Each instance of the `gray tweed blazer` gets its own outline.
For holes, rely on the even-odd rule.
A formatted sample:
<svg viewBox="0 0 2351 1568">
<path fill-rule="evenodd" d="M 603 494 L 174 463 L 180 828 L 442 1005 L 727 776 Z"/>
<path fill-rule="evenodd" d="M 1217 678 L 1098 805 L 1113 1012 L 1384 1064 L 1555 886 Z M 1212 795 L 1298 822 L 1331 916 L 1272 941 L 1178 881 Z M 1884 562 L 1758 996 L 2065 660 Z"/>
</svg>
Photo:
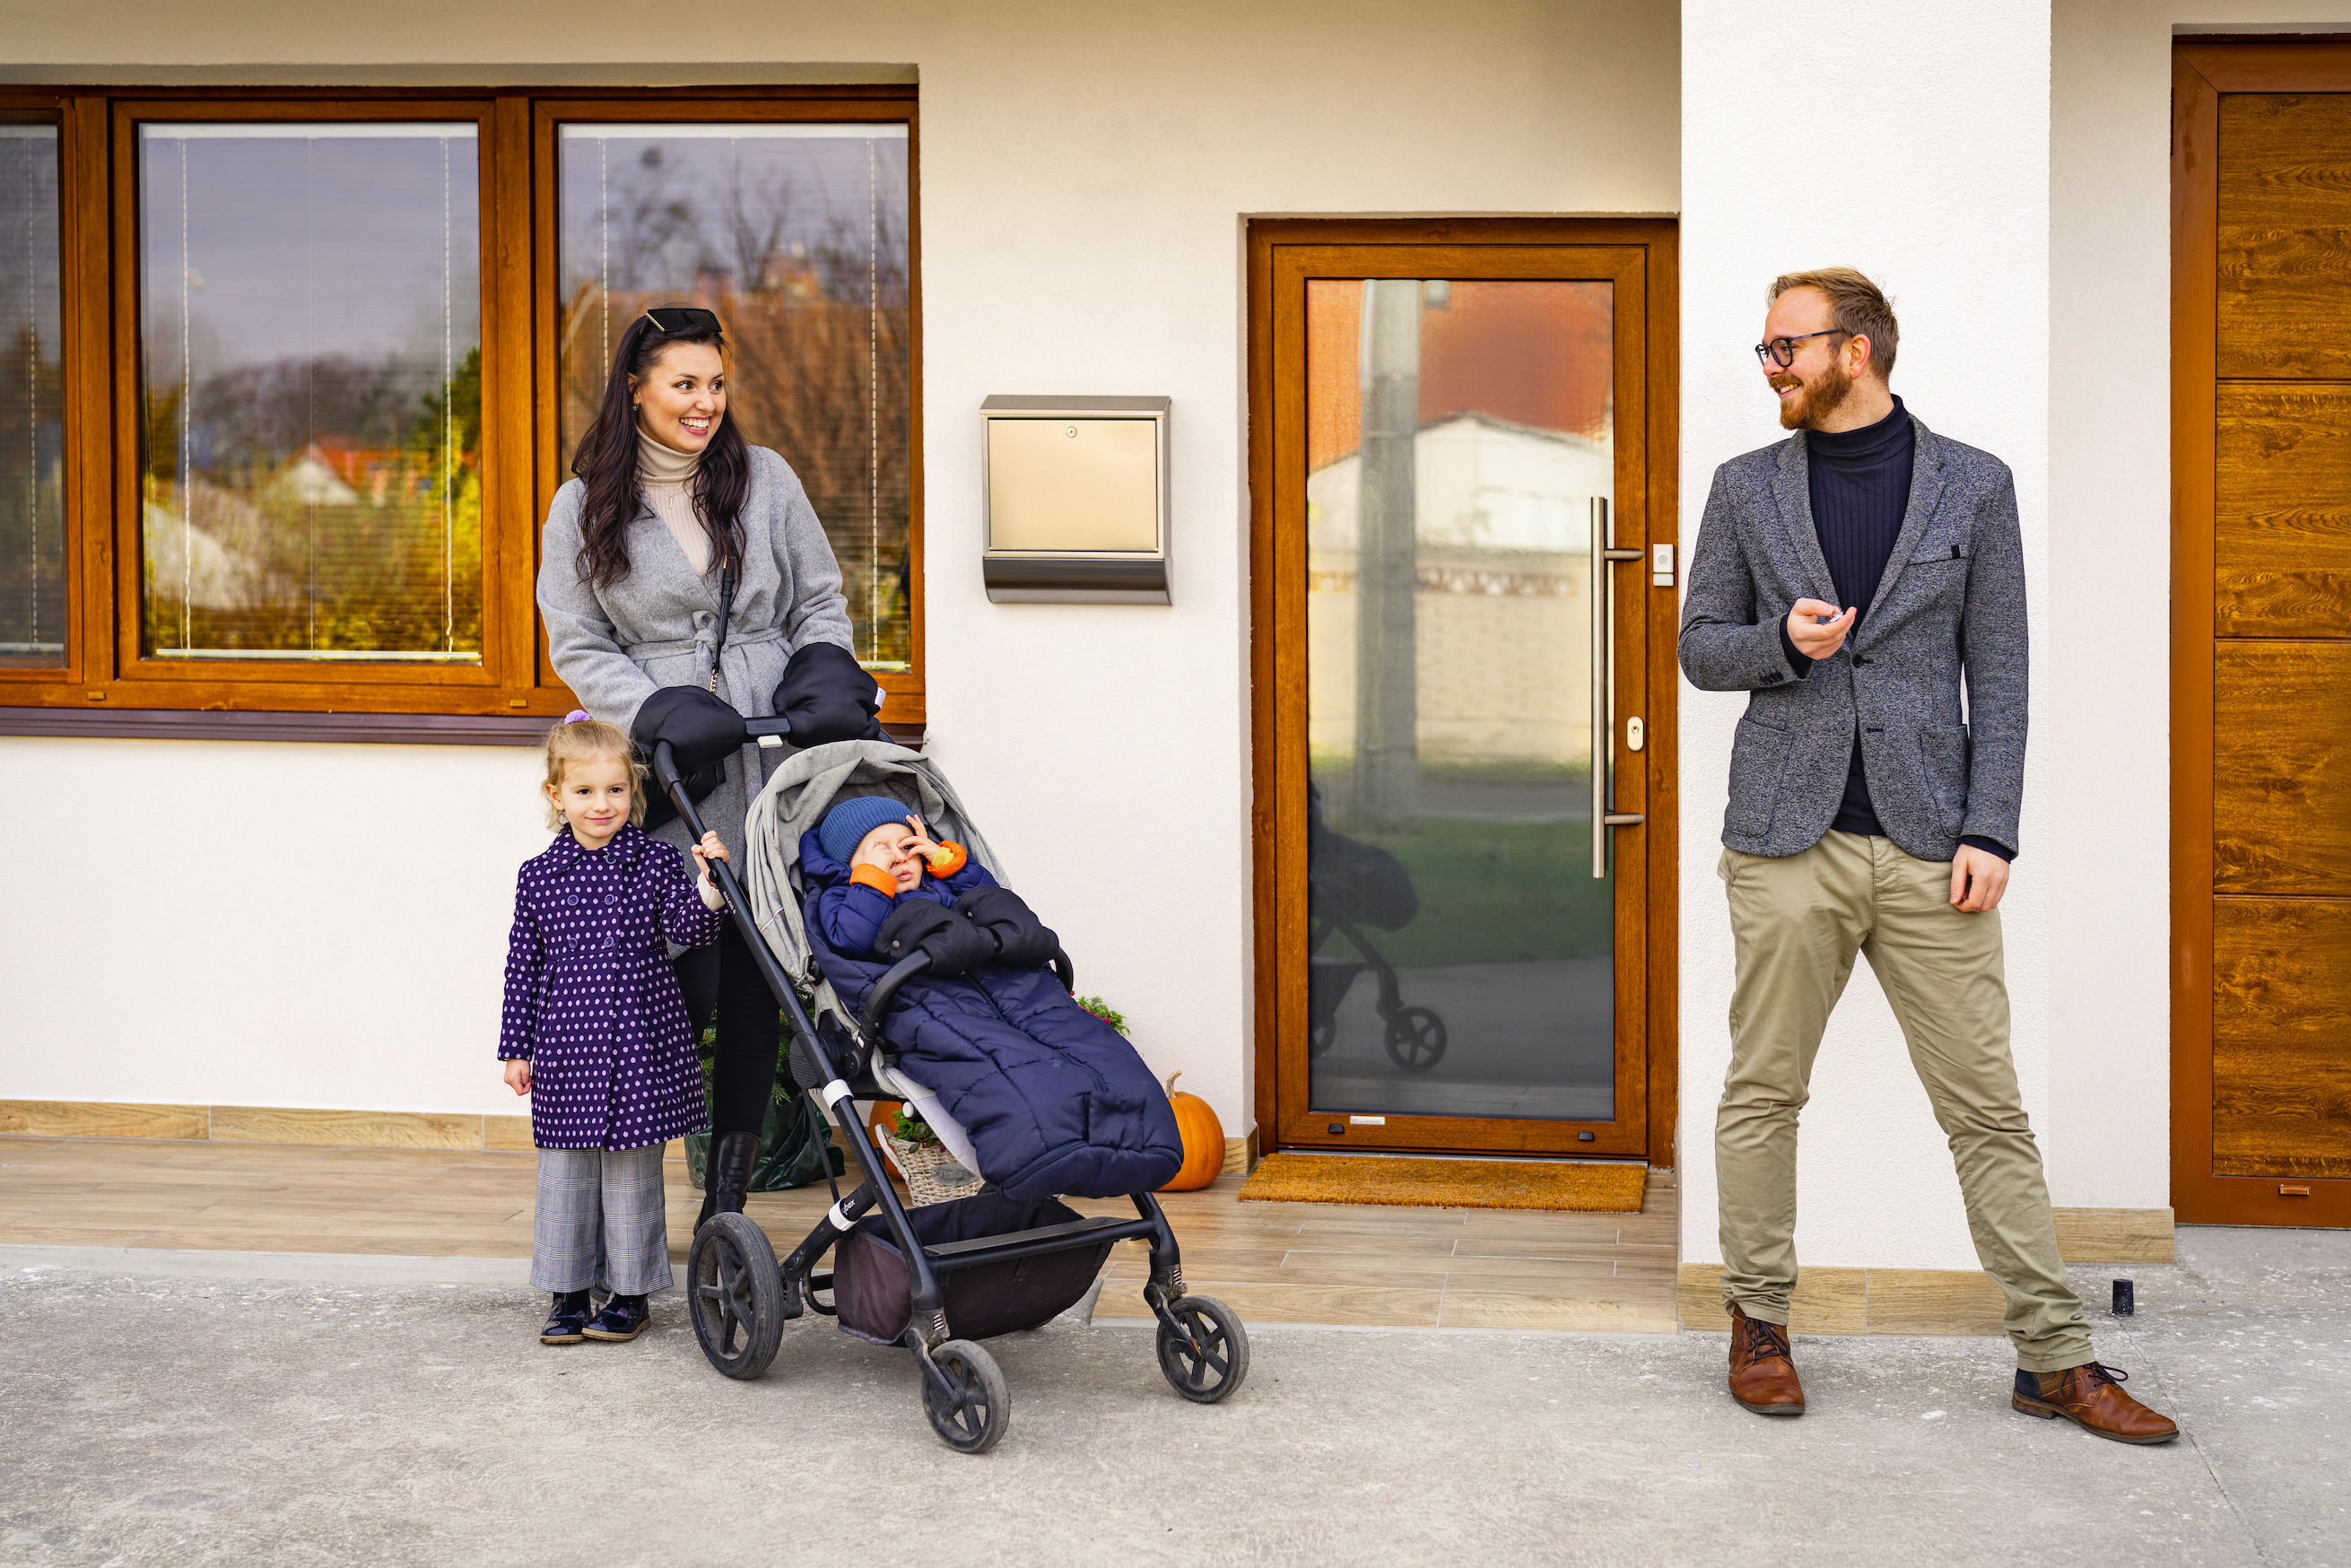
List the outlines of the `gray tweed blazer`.
<svg viewBox="0 0 2351 1568">
<path fill-rule="evenodd" d="M 2028 635 L 2020 524 L 2009 468 L 1991 455 L 1935 434 L 1918 423 L 1909 504 L 1882 580 L 1855 634 L 1832 657 L 1800 670 L 1783 647 L 1780 627 L 1797 598 L 1837 599 L 1811 513 L 1804 434 L 1733 459 L 1718 468 L 1689 565 L 1678 652 L 1683 671 L 1698 688 L 1751 693 L 1735 737 L 1722 842 L 1743 852 L 1779 858 L 1802 852 L 1823 838 L 1838 808 L 1857 729 L 1872 801 L 1885 831 L 1906 852 L 1926 861 L 1951 860 L 1962 836 L 1980 836 L 2017 850 L 2027 728 Z"/>
<path fill-rule="evenodd" d="M 715 555 L 708 572 L 697 578 L 669 530 L 647 504 L 626 533 L 631 573 L 601 591 L 590 591 L 577 570 L 585 483 L 576 477 L 558 490 L 545 525 L 537 593 L 557 674 L 593 716 L 628 730 L 644 699 L 660 686 L 709 685 L 716 638 L 719 573 Z M 839 567 L 799 480 L 781 456 L 768 448 L 750 447 L 750 488 L 741 515 L 746 548 L 716 692 L 747 717 L 772 715 L 774 692 L 791 653 L 810 643 L 828 642 L 855 652 Z M 708 827 L 719 833 L 741 868 L 747 806 L 786 753 L 747 746 L 726 762 L 724 782 L 697 806 Z M 682 824 L 674 820 L 654 830 L 654 836 L 682 846 L 686 839 Z"/>
</svg>

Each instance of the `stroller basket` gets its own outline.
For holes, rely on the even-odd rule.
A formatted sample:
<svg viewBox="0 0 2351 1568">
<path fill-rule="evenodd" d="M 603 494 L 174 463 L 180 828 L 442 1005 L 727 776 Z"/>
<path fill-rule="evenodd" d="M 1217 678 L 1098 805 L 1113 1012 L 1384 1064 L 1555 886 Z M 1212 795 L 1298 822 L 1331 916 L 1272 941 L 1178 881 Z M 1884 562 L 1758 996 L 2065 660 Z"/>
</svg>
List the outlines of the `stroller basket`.
<svg viewBox="0 0 2351 1568">
<path fill-rule="evenodd" d="M 808 967 L 815 1001 L 805 1000 L 793 977 L 811 957 L 792 896 L 774 888 L 775 925 L 766 927 L 733 865 L 719 860 L 711 868 L 730 915 L 789 1026 L 791 1068 L 812 1121 L 819 1103 L 841 1133 L 863 1176 L 856 1189 L 842 1197 L 779 1263 L 766 1233 L 746 1213 L 718 1212 L 695 1234 L 685 1280 L 695 1337 L 711 1365 L 731 1378 L 758 1378 L 773 1364 L 786 1323 L 810 1312 L 835 1316 L 845 1332 L 873 1343 L 904 1344 L 917 1361 L 925 1412 L 940 1438 L 961 1452 L 986 1452 L 1004 1436 L 1010 1414 L 1003 1375 L 979 1339 L 1043 1324 L 1085 1297 L 1116 1241 L 1136 1239 L 1149 1246 L 1149 1274 L 1141 1292 L 1157 1320 L 1156 1352 L 1163 1375 L 1180 1396 L 1196 1404 L 1221 1401 L 1241 1386 L 1249 1366 L 1249 1335 L 1229 1306 L 1186 1289 L 1175 1235 L 1152 1192 L 1131 1193 L 1134 1217 L 1081 1216 L 1052 1197 L 1015 1199 L 990 1189 L 954 1201 L 908 1208 L 891 1182 L 875 1135 L 850 1106 L 909 1092 L 890 1059 L 882 1024 L 899 988 L 926 972 L 931 959 L 919 952 L 897 963 L 873 983 L 860 1018 L 843 1020 L 828 981 Z M 845 741 L 802 750 L 776 773 L 746 822 L 747 838 L 758 842 L 762 808 L 783 790 L 804 788 L 803 800 L 879 778 L 919 793 L 926 820 L 964 827 L 967 848 L 987 862 L 949 788 L 923 758 L 883 742 Z M 670 741 L 653 745 L 653 775 L 694 839 L 705 832 Z M 789 736 L 788 720 L 762 717 L 745 727 L 766 747 Z M 1064 989 L 1075 984 L 1067 956 L 1056 953 L 1052 967 Z M 778 865 L 754 861 L 754 887 Z"/>
<path fill-rule="evenodd" d="M 977 1340 L 1042 1325 L 1077 1303 L 1092 1285 L 1113 1244 L 1105 1239 L 1089 1248 L 1068 1249 L 985 1263 L 946 1273 L 942 1284 L 948 1330 L 957 1339 Z M 835 1247 L 834 1304 L 840 1326 L 855 1336 L 880 1344 L 897 1344 L 912 1321 L 913 1272 L 879 1217 L 864 1220 Z M 952 1265 L 959 1242 L 1006 1242 L 1033 1229 L 1081 1221 L 1077 1213 L 1054 1198 L 1017 1200 L 992 1194 L 908 1210 L 908 1223 L 917 1241 L 934 1255 L 934 1266 Z"/>
</svg>

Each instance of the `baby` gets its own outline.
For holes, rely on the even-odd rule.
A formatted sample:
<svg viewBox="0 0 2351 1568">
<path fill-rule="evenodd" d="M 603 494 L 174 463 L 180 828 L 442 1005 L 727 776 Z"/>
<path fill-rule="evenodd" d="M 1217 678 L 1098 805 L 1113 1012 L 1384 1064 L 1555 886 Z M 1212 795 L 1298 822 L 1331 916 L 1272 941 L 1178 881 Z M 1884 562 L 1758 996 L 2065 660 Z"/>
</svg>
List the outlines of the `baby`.
<svg viewBox="0 0 2351 1568">
<path fill-rule="evenodd" d="M 977 888 L 998 885 L 987 869 L 972 862 L 963 845 L 932 841 L 919 816 L 906 812 L 904 802 L 886 797 L 862 795 L 835 804 L 813 835 L 826 857 L 848 866 L 848 880 L 825 888 L 816 901 L 819 935 L 836 952 L 862 958 L 875 957 L 876 939 L 884 923 L 908 899 L 926 899 L 952 910 L 960 896 Z"/>
</svg>

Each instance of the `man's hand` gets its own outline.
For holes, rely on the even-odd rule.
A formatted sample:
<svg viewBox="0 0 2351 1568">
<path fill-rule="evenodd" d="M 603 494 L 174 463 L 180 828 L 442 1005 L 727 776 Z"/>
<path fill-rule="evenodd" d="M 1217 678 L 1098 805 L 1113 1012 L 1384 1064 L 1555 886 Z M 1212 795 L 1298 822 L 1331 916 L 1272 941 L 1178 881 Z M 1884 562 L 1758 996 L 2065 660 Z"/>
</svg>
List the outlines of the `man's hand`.
<svg viewBox="0 0 2351 1568">
<path fill-rule="evenodd" d="M 1841 648 L 1857 615 L 1857 608 L 1848 608 L 1840 614 L 1834 604 L 1810 598 L 1800 599 L 1792 609 L 1785 623 L 1789 638 L 1803 655 L 1816 662 L 1832 656 Z M 1823 622 L 1822 617 L 1833 618 Z"/>
<path fill-rule="evenodd" d="M 1991 910 L 2000 904 L 2009 878 L 2010 865 L 1995 854 L 1964 844 L 1959 848 L 1953 859 L 1949 903 L 1963 912 L 1977 913 Z"/>
<path fill-rule="evenodd" d="M 506 1064 L 503 1079 L 517 1096 L 528 1094 L 532 1082 L 532 1067 L 530 1061 L 521 1059 L 511 1059 Z"/>
</svg>

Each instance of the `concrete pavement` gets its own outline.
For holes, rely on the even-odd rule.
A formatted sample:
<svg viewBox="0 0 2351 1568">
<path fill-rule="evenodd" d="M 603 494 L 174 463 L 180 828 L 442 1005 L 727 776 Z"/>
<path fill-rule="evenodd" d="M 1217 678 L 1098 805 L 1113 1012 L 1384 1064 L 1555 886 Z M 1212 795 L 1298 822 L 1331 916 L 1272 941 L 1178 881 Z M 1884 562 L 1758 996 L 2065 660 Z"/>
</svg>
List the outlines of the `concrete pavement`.
<svg viewBox="0 0 2351 1568">
<path fill-rule="evenodd" d="M 729 1384 L 701 1361 L 675 1292 L 657 1300 L 657 1329 L 632 1345 L 537 1346 L 537 1300 L 485 1284 L 229 1280 L 0 1265 L 0 1563 L 1842 1563 L 2321 1564 L 2351 1560 L 2351 1236 L 2185 1229 L 2179 1267 L 2135 1266 L 2141 1315 L 2097 1321 L 2100 1352 L 2189 1434 L 2165 1448 L 2128 1448 L 2010 1411 L 2005 1344 L 1977 1339 L 1800 1338 L 1813 1414 L 1793 1422 L 1747 1416 L 1721 1393 L 1722 1334 L 1642 1337 L 1265 1328 L 1249 1386 L 1226 1406 L 1190 1407 L 1165 1388 L 1144 1331 L 1068 1323 L 994 1342 L 1012 1390 L 1012 1430 L 992 1456 L 958 1457 L 930 1436 L 907 1359 L 802 1320 L 766 1380 Z M 2112 1269 L 2075 1270 L 2100 1307 Z"/>
</svg>

